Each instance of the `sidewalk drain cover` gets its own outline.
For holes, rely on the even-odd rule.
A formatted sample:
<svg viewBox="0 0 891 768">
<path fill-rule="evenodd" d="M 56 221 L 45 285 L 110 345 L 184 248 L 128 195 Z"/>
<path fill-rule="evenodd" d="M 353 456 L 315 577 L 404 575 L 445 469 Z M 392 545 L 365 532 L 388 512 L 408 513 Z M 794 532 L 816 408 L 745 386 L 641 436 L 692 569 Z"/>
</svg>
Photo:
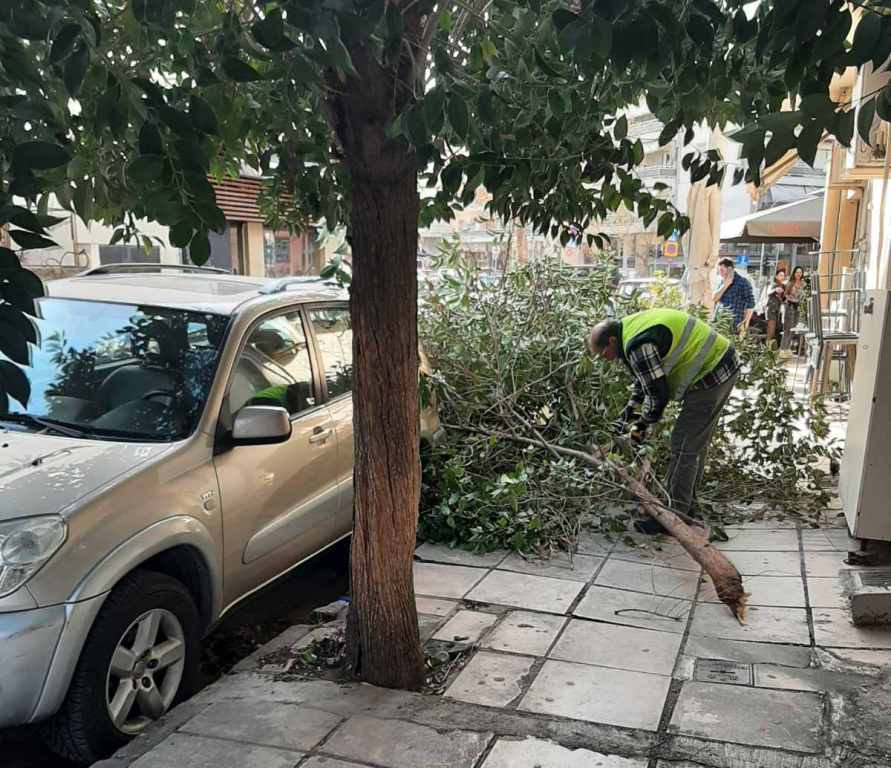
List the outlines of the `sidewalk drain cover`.
<svg viewBox="0 0 891 768">
<path fill-rule="evenodd" d="M 891 589 L 891 569 L 884 569 L 868 572 L 857 573 L 857 576 L 864 587 L 869 587 Z"/>
<path fill-rule="evenodd" d="M 698 658 L 695 663 L 694 680 L 701 682 L 710 682 L 749 686 L 753 685 L 753 672 L 752 665 L 721 660 Z"/>
</svg>

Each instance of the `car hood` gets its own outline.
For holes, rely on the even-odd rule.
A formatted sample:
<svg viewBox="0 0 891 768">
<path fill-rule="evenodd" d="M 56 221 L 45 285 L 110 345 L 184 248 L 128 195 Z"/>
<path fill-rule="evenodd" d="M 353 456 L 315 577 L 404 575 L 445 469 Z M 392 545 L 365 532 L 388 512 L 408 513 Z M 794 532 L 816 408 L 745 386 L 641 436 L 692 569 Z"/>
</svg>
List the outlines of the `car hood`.
<svg viewBox="0 0 891 768">
<path fill-rule="evenodd" d="M 32 515 L 62 512 L 92 492 L 98 490 L 110 481 L 169 450 L 170 444 L 143 443 L 91 440 L 0 428 L 0 520 Z"/>
</svg>

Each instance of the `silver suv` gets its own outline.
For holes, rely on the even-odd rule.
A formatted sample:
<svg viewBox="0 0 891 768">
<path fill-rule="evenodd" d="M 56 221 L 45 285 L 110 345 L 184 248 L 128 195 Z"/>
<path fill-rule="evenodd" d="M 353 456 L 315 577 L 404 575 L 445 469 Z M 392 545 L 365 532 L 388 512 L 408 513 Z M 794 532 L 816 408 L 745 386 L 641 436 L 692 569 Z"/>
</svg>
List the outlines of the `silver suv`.
<svg viewBox="0 0 891 768">
<path fill-rule="evenodd" d="M 86 764 L 107 755 L 193 690 L 202 636 L 237 602 L 350 533 L 352 524 L 352 338 L 346 292 L 317 280 L 242 278 L 191 268 L 131 267 L 102 267 L 77 277 L 47 283 L 48 296 L 39 301 L 39 344 L 32 349 L 29 405 L 0 404 L 0 727 L 43 721 L 47 741 L 55 751 Z M 421 436 L 433 441 L 440 430 L 434 409 L 422 413 Z"/>
</svg>

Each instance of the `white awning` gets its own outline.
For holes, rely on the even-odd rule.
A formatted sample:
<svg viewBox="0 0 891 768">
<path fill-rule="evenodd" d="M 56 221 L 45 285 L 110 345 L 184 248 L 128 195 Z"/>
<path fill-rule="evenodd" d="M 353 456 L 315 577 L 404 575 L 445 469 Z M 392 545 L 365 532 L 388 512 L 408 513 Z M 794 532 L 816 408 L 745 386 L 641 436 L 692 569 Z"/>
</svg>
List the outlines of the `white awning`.
<svg viewBox="0 0 891 768">
<path fill-rule="evenodd" d="M 791 203 L 780 205 L 742 217 L 735 218 L 722 223 L 721 228 L 721 241 L 753 241 L 753 242 L 820 240 L 823 205 L 823 192 L 819 193 Z"/>
</svg>

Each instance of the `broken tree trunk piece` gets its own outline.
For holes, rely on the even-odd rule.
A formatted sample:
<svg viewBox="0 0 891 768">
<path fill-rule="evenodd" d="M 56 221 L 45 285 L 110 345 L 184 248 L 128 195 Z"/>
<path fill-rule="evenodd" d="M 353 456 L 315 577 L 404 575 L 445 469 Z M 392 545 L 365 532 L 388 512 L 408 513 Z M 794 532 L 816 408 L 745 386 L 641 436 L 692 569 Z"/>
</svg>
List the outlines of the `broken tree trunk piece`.
<svg viewBox="0 0 891 768">
<path fill-rule="evenodd" d="M 654 494 L 639 480 L 631 475 L 625 467 L 609 459 L 605 450 L 600 449 L 600 456 L 587 452 L 548 443 L 537 430 L 533 429 L 536 439 L 508 433 L 454 425 L 443 425 L 448 429 L 457 429 L 484 434 L 540 447 L 555 453 L 573 457 L 597 467 L 606 466 L 615 472 L 626 484 L 630 492 L 638 498 L 644 511 L 664 527 L 705 571 L 713 582 L 719 599 L 727 605 L 740 623 L 744 621 L 748 596 L 744 590 L 741 577 L 738 571 L 723 553 L 713 547 L 707 537 L 696 532 L 675 513 L 662 504 Z M 644 468 L 644 477 L 649 473 L 648 461 Z"/>
<path fill-rule="evenodd" d="M 626 468 L 604 457 L 603 461 L 608 464 L 627 485 L 632 494 L 638 498 L 645 512 L 660 523 L 669 533 L 702 567 L 712 580 L 719 599 L 727 605 L 741 623 L 744 621 L 748 596 L 743 587 L 742 578 L 736 568 L 723 553 L 713 547 L 707 537 L 700 534 L 681 520 L 679 516 L 662 504 L 641 481 L 631 475 Z M 649 462 L 645 462 L 643 476 L 647 476 L 649 472 Z"/>
</svg>

